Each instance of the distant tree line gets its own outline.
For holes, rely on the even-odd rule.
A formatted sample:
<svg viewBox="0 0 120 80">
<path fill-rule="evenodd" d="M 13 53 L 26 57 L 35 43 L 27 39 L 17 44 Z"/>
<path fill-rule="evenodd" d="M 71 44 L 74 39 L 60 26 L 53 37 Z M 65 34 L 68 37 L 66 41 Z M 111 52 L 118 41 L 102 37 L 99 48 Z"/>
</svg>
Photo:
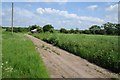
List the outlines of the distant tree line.
<svg viewBox="0 0 120 80">
<path fill-rule="evenodd" d="M 70 33 L 75 34 L 94 34 L 109 35 L 120 35 L 120 24 L 117 24 L 108 22 L 106 23 L 101 26 L 96 25 L 92 25 L 88 30 L 79 30 L 78 28 L 74 29 L 66 30 L 68 29 L 62 28 L 59 30 L 55 30 L 53 26 L 49 24 L 45 25 L 46 26 L 41 27 L 37 25 L 33 25 L 26 28 L 20 27 L 14 27 L 13 30 L 15 32 L 28 32 L 34 29 L 37 29 L 38 34 L 39 33 L 44 32 L 48 32 L 55 33 L 53 32 L 57 31 L 61 33 L 67 33 L 65 34 L 69 33 L 72 34 Z M 6 31 L 11 31 L 11 28 L 9 27 L 2 27 L 6 29 Z"/>
<path fill-rule="evenodd" d="M 13 32 L 28 32 L 30 30 L 28 28 L 24 27 L 13 27 Z M 12 28 L 10 27 L 3 27 L 2 28 L 7 30 L 5 31 L 11 32 L 12 30 Z"/>
<path fill-rule="evenodd" d="M 105 35 L 103 34 L 110 35 L 120 35 L 120 24 L 115 24 L 108 22 L 106 23 L 101 26 L 96 25 L 92 25 L 88 30 L 79 30 L 77 27 L 75 30 L 73 29 L 68 30 L 64 28 L 61 28 L 60 31 L 62 33 L 74 33 L 87 34 L 98 34 Z"/>
<path fill-rule="evenodd" d="M 32 30 L 37 29 L 37 31 L 38 33 L 43 32 L 49 32 L 53 33 L 54 31 L 54 27 L 53 26 L 48 24 L 48 25 L 43 26 L 43 28 L 38 25 L 34 25 L 27 27 L 13 27 L 13 32 L 28 32 Z M 12 28 L 10 27 L 2 27 L 2 28 L 7 30 L 5 31 L 7 31 L 11 32 L 12 30 Z"/>
</svg>

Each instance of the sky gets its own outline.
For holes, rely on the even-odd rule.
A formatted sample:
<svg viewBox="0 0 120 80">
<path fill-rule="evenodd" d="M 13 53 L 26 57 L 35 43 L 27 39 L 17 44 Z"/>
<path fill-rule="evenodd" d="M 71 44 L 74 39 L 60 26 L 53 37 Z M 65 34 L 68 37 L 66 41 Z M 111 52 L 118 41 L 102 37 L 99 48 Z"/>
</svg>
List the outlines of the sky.
<svg viewBox="0 0 120 80">
<path fill-rule="evenodd" d="M 66 0 L 62 0 L 65 2 L 52 2 L 45 0 L 48 2 L 14 2 L 14 26 L 17 27 L 27 27 L 34 24 L 38 25 L 42 27 L 47 24 L 50 24 L 56 29 L 64 28 L 69 29 L 74 29 L 78 28 L 83 30 L 84 29 L 88 29 L 90 26 L 95 25 L 101 25 L 107 22 L 118 23 L 118 3 L 116 2 L 69 2 Z M 2 26 L 11 26 L 11 2 L 2 2 Z"/>
</svg>

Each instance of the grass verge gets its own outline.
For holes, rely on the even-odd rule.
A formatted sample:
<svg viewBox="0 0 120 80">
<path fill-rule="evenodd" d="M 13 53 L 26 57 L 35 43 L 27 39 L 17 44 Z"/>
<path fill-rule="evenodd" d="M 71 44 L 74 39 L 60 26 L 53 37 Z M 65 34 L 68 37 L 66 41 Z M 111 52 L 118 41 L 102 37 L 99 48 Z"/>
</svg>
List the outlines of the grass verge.
<svg viewBox="0 0 120 80">
<path fill-rule="evenodd" d="M 32 42 L 21 33 L 14 33 L 13 35 L 9 32 L 3 32 L 2 36 L 3 40 L 2 45 L 3 45 L 2 52 L 2 77 L 5 78 L 49 78 L 49 75 L 47 71 L 43 62 L 38 53 L 35 49 L 35 47 Z"/>
</svg>

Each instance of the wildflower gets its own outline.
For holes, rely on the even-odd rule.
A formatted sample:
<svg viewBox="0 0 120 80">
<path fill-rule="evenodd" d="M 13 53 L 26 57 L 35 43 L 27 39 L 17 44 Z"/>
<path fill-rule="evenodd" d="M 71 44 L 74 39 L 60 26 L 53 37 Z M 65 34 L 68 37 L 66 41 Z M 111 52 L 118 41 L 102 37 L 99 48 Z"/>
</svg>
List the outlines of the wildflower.
<svg viewBox="0 0 120 80">
<path fill-rule="evenodd" d="M 9 68 L 4 69 L 7 70 L 9 70 Z"/>
<path fill-rule="evenodd" d="M 115 50 L 110 50 L 113 52 Z"/>
<path fill-rule="evenodd" d="M 4 62 L 7 64 L 8 62 L 9 61 Z"/>
</svg>

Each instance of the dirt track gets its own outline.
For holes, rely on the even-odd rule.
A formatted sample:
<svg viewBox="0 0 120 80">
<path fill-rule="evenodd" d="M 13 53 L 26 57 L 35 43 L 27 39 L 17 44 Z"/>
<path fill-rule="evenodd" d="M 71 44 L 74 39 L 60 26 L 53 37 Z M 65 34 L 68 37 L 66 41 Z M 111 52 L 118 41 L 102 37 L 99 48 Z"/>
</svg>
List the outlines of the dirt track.
<svg viewBox="0 0 120 80">
<path fill-rule="evenodd" d="M 117 75 L 115 75 L 104 69 L 95 65 L 90 63 L 84 59 L 81 58 L 70 53 L 59 48 L 45 42 L 44 42 L 41 40 L 29 35 L 26 35 L 27 37 L 31 39 L 34 44 L 35 44 L 36 48 L 40 54 L 40 55 L 43 59 L 44 62 L 51 76 L 51 78 L 110 78 L 117 77 Z"/>
</svg>

